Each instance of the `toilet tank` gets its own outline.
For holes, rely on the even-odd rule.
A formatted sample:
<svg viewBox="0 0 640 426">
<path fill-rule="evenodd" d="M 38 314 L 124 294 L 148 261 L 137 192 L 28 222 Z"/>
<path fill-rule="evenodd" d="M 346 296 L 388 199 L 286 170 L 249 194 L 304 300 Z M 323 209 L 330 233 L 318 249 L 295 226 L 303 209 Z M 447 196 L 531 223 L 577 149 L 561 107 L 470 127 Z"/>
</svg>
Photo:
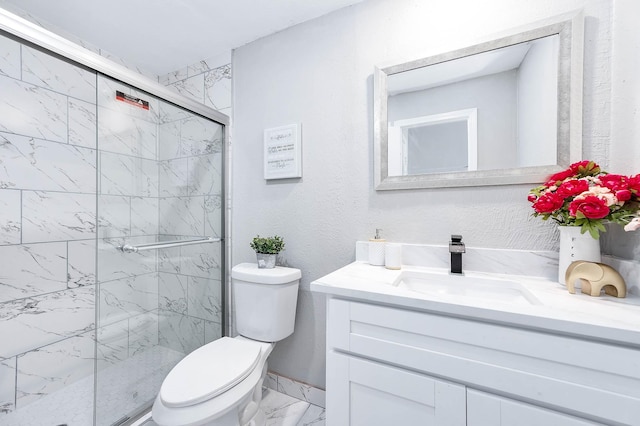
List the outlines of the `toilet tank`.
<svg viewBox="0 0 640 426">
<path fill-rule="evenodd" d="M 231 273 L 233 306 L 236 329 L 239 334 L 248 338 L 268 342 L 275 342 L 283 339 L 292 334 L 294 329 L 298 290 L 301 271 L 295 268 L 277 267 L 270 269 L 260 269 L 255 263 L 243 263 L 233 267 Z"/>
</svg>

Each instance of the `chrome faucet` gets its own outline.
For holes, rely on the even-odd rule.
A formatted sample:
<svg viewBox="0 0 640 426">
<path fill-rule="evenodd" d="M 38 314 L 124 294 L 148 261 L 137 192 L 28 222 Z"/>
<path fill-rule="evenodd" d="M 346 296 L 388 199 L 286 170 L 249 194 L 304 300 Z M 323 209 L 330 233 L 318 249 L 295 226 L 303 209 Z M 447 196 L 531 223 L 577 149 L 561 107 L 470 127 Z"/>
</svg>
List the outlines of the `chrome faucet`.
<svg viewBox="0 0 640 426">
<path fill-rule="evenodd" d="M 450 272 L 453 274 L 462 274 L 462 253 L 465 253 L 465 245 L 462 241 L 462 235 L 451 235 L 451 240 L 449 244 L 449 251 L 451 254 L 451 268 Z"/>
</svg>

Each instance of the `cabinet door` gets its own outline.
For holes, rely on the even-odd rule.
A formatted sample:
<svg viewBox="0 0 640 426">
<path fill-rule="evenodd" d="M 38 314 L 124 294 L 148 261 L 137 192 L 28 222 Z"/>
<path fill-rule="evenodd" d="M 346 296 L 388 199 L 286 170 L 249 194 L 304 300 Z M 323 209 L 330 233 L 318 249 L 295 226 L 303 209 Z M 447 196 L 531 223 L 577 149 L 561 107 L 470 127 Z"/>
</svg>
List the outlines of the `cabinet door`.
<svg viewBox="0 0 640 426">
<path fill-rule="evenodd" d="M 396 425 L 447 426 L 464 426 L 466 422 L 466 395 L 464 386 L 435 379 L 431 377 L 367 360 L 329 351 L 327 359 L 327 426 L 383 426 Z"/>
<path fill-rule="evenodd" d="M 593 426 L 599 424 L 561 413 L 513 400 L 486 393 L 468 389 L 467 394 L 467 426 L 474 426 Z"/>
</svg>

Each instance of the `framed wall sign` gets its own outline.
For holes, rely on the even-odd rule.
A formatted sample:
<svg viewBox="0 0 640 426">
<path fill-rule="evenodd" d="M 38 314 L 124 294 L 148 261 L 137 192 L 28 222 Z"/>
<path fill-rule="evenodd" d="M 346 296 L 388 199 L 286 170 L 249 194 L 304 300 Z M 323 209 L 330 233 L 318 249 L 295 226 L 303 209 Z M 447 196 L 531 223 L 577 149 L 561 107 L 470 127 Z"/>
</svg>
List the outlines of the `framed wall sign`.
<svg viewBox="0 0 640 426">
<path fill-rule="evenodd" d="M 302 177 L 301 150 L 301 127 L 299 123 L 290 125 L 267 129 L 264 132 L 264 179 L 269 180 L 274 179 L 297 178 Z"/>
</svg>

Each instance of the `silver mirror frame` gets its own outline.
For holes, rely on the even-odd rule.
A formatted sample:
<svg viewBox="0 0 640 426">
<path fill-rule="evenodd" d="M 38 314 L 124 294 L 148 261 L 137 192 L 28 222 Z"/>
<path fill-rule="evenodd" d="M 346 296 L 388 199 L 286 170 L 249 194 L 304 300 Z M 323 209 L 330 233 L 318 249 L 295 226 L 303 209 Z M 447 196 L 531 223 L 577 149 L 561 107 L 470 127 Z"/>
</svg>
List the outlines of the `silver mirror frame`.
<svg viewBox="0 0 640 426">
<path fill-rule="evenodd" d="M 374 96 L 374 182 L 375 190 L 390 190 L 455 187 L 540 183 L 550 175 L 566 168 L 570 164 L 582 159 L 582 111 L 583 31 L 584 19 L 582 13 L 574 13 L 570 15 L 563 15 L 519 29 L 511 31 L 500 38 L 457 50 L 404 63 L 381 68 L 375 67 L 373 76 Z M 558 152 L 556 165 L 462 172 L 440 173 L 406 176 L 388 176 L 388 161 L 387 78 L 391 75 L 504 47 L 556 34 L 559 36 L 558 85 L 558 117 L 557 142 Z"/>
</svg>

